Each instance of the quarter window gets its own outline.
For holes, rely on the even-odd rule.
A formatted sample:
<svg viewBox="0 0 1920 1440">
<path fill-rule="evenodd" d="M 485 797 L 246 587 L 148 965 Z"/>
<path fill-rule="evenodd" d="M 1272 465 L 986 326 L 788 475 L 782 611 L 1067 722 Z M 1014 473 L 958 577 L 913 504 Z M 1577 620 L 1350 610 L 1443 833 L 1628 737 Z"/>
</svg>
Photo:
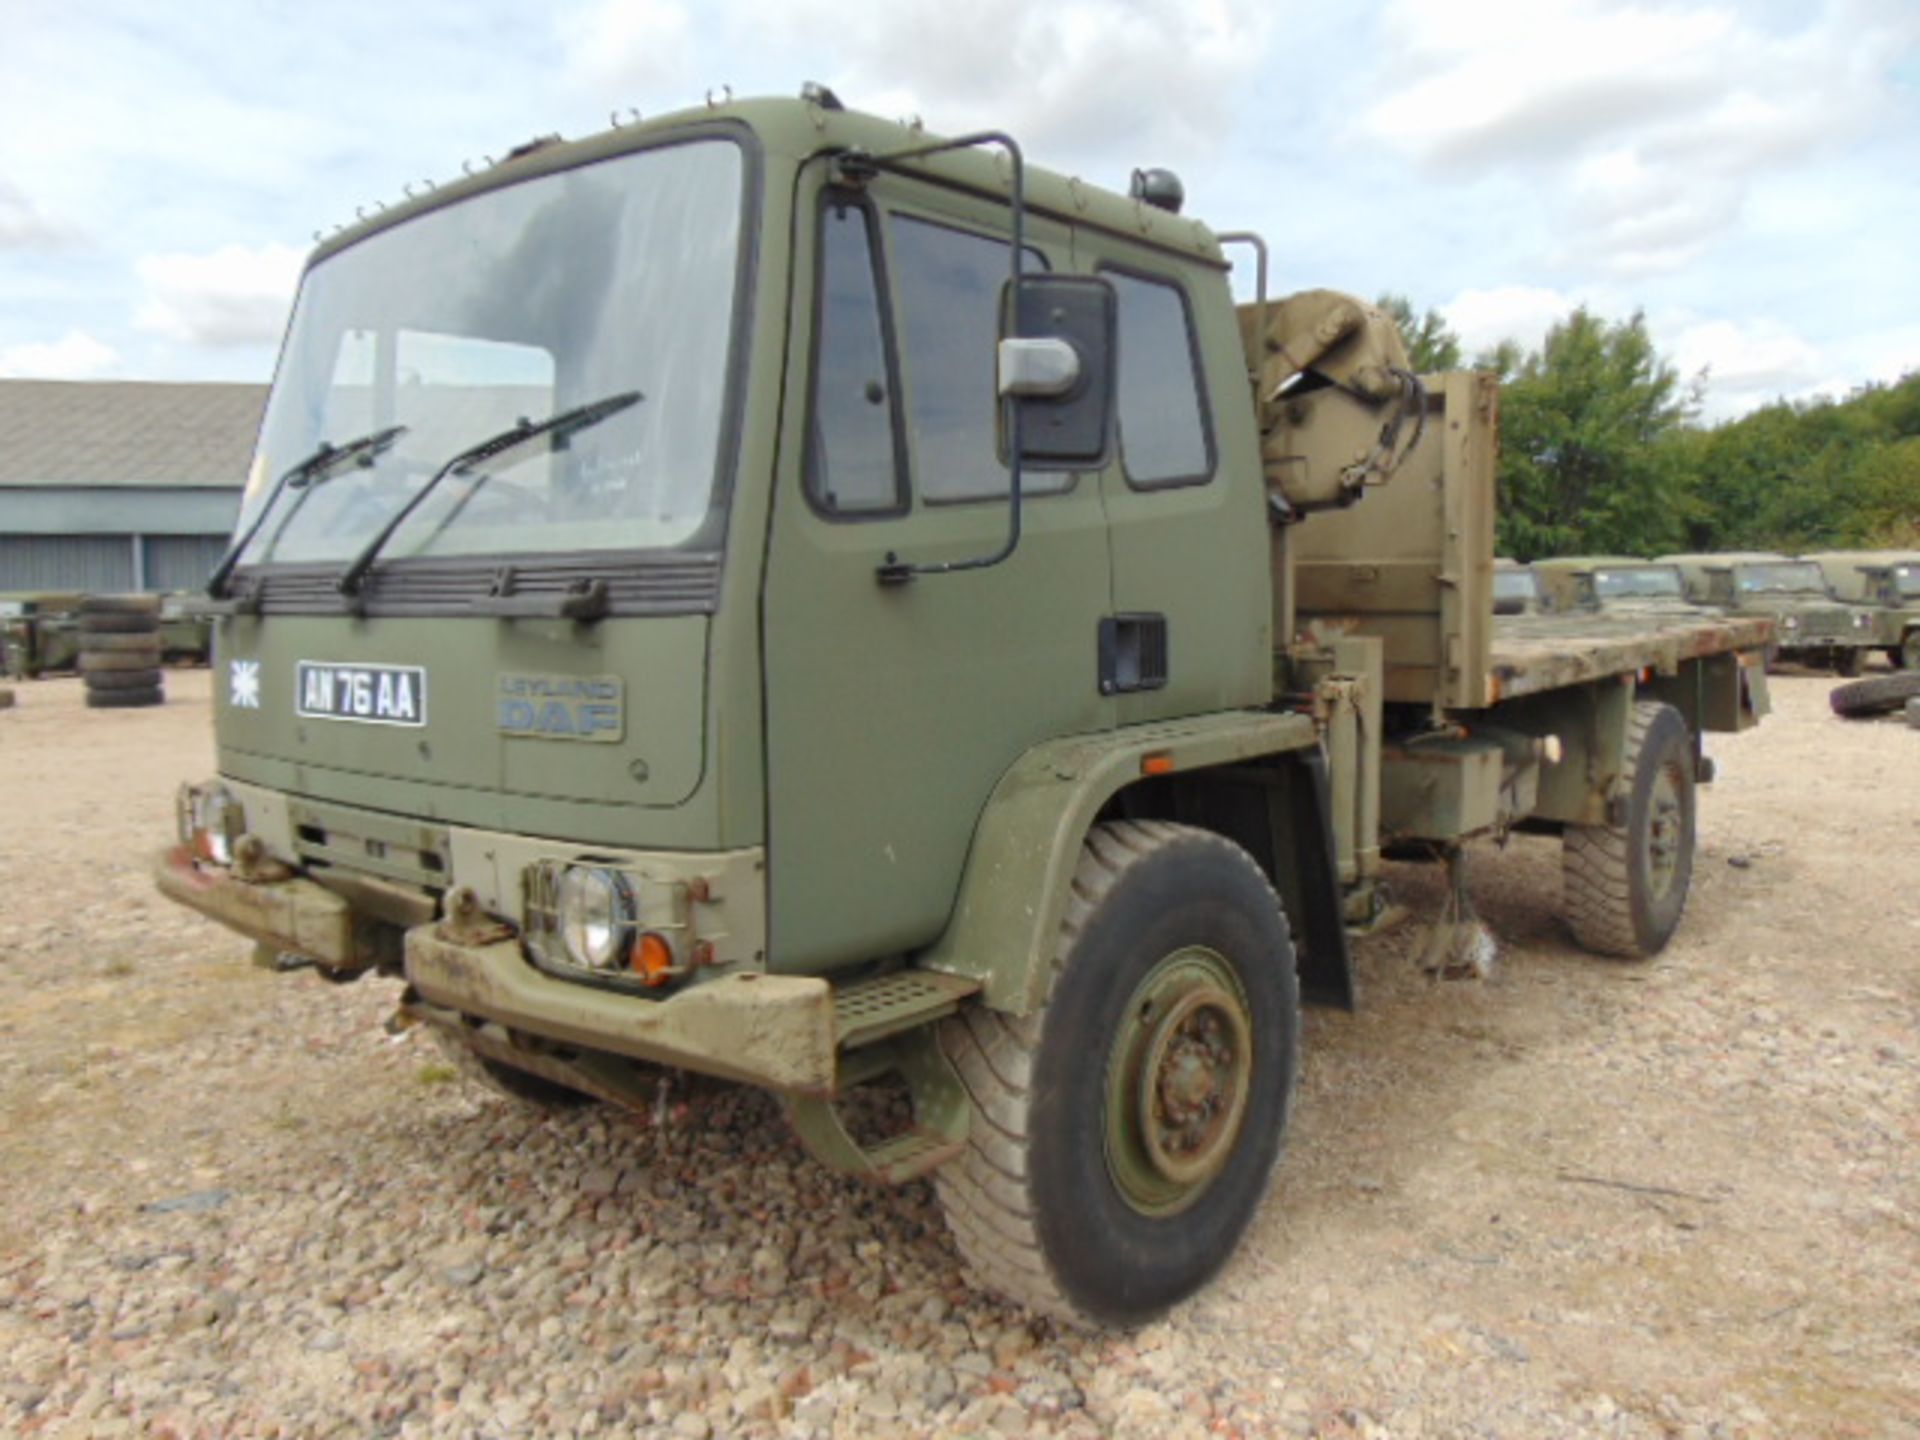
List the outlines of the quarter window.
<svg viewBox="0 0 1920 1440">
<path fill-rule="evenodd" d="M 812 413 L 806 484 L 811 499 L 823 510 L 838 515 L 889 513 L 903 508 L 896 414 L 884 335 L 869 218 L 865 208 L 830 199 L 823 213 Z"/>
<path fill-rule="evenodd" d="M 1000 456 L 996 424 L 998 409 L 994 371 L 1002 292 L 1010 271 L 1007 243 L 905 216 L 890 217 L 889 234 L 903 366 L 909 387 L 907 413 L 913 438 L 917 494 L 931 503 L 1005 496 L 1009 489 L 1008 471 Z M 1071 473 L 1023 472 L 1023 490 L 1032 494 L 1057 493 L 1071 485 Z M 1029 251 L 1029 268 L 1045 268 L 1042 258 Z"/>
<path fill-rule="evenodd" d="M 1141 488 L 1203 482 L 1212 472 L 1212 453 L 1192 331 L 1183 293 L 1173 285 L 1111 270 L 1104 272 L 1114 287 L 1118 304 L 1117 411 L 1123 469 L 1129 482 Z"/>
</svg>

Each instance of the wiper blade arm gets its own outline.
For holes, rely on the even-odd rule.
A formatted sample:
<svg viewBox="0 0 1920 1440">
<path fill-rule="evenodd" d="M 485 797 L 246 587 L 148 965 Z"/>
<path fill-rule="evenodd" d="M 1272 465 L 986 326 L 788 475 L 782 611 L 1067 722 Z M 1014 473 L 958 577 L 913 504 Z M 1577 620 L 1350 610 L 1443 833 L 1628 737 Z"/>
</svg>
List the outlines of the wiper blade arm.
<svg viewBox="0 0 1920 1440">
<path fill-rule="evenodd" d="M 228 582 L 242 557 L 286 489 L 303 490 L 295 511 L 312 489 L 352 462 L 368 466 L 408 431 L 406 425 L 394 425 L 335 446 L 325 441 L 300 462 L 280 475 L 252 522 L 223 555 L 210 576 L 205 590 L 214 600 L 226 598 Z"/>
<path fill-rule="evenodd" d="M 448 475 L 463 472 L 537 438 L 552 436 L 552 448 L 559 449 L 574 434 L 640 402 L 645 397 L 638 390 L 623 392 L 560 412 L 537 423 L 525 420 L 460 452 L 443 464 L 388 520 L 340 574 L 335 586 L 344 595 L 357 596 L 366 575 L 389 539 L 424 500 Z"/>
</svg>

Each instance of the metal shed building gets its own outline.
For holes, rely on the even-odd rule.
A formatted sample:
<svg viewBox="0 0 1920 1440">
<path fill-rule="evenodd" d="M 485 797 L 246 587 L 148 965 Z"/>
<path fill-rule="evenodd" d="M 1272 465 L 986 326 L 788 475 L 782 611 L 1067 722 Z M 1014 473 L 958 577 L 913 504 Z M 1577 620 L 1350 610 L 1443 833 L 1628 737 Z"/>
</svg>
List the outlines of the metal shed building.
<svg viewBox="0 0 1920 1440">
<path fill-rule="evenodd" d="M 67 590 L 103 592 L 192 589 L 202 585 L 224 548 L 234 521 L 266 394 L 266 386 L 237 384 L 0 380 L 0 591 Z"/>
</svg>

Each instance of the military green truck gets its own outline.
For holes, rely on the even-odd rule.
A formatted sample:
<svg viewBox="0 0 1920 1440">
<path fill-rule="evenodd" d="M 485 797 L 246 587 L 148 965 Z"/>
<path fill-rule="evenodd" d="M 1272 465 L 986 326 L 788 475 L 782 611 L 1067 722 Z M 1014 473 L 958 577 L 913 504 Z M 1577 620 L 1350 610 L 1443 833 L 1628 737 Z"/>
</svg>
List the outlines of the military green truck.
<svg viewBox="0 0 1920 1440">
<path fill-rule="evenodd" d="M 1597 556 L 1589 557 L 1556 557 L 1535 561 L 1532 566 L 1553 609 L 1632 614 L 1689 613 L 1693 603 L 1687 599 L 1681 572 L 1676 565 L 1631 557 Z"/>
<path fill-rule="evenodd" d="M 1819 565 L 1772 552 L 1732 552 L 1721 554 L 1673 554 L 1660 559 L 1680 569 L 1688 600 L 1731 615 L 1763 616 L 1776 621 L 1776 639 L 1769 657 L 1830 669 L 1846 678 L 1858 675 L 1875 644 L 1875 618 L 1866 607 L 1836 600 Z"/>
<path fill-rule="evenodd" d="M 169 664 L 204 665 L 211 663 L 213 618 L 205 609 L 205 597 L 197 593 L 170 592 L 162 595 L 158 619 L 158 633 L 162 659 Z"/>
<path fill-rule="evenodd" d="M 215 573 L 217 775 L 182 791 L 178 842 L 154 866 L 164 893 L 339 980 L 377 972 L 404 980 L 399 1009 L 510 1094 L 650 1105 L 673 1067 L 767 1087 L 821 1162 L 881 1182 L 931 1175 L 977 1281 L 1038 1310 L 1090 1322 L 1138 1323 L 1197 1289 L 1230 1254 L 1268 1187 L 1300 1062 L 1299 998 L 1354 1002 L 1349 933 L 1380 921 L 1384 847 L 1445 856 L 1459 885 L 1446 922 L 1465 930 L 1464 843 L 1526 823 L 1564 835 L 1564 911 L 1579 943 L 1621 957 L 1658 952 L 1678 925 L 1689 887 L 1702 732 L 1742 730 L 1765 711 L 1761 621 L 1501 633 L 1490 600 L 1498 385 L 1489 375 L 1414 376 L 1384 315 L 1332 293 L 1269 297 L 1264 247 L 1181 215 L 1175 178 L 1143 171 L 1127 196 L 1031 167 L 1004 134 L 940 140 L 809 90 L 802 99 L 728 102 L 570 142 L 540 141 L 321 243 L 304 271 L 232 548 Z M 912 1099 L 905 1130 L 868 1134 L 838 1106 L 859 1085 L 891 1076 Z M 1235 305 L 1225 244 L 1251 259 L 1247 303 Z"/>
<path fill-rule="evenodd" d="M 49 672 L 73 671 L 78 665 L 80 637 L 78 607 L 82 596 L 77 592 L 26 591 L 0 594 L 0 674 L 31 680 Z"/>
<path fill-rule="evenodd" d="M 1800 558 L 1817 564 L 1838 599 L 1868 607 L 1872 614 L 1875 642 L 1884 648 L 1888 659 L 1898 669 L 1920 669 L 1920 551 L 1829 551 L 1807 553 Z"/>
</svg>

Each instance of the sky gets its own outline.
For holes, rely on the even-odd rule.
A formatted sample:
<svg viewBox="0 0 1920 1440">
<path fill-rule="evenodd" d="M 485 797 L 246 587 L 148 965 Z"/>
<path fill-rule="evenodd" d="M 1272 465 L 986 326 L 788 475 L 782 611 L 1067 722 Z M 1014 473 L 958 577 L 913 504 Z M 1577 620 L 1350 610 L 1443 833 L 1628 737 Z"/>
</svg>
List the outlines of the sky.
<svg viewBox="0 0 1920 1440">
<path fill-rule="evenodd" d="M 597 132 L 616 114 L 677 110 L 724 86 L 737 95 L 792 94 L 809 78 L 831 85 L 850 108 L 921 119 L 937 133 L 991 125 L 1015 133 L 1033 161 L 1122 189 L 1135 166 L 1166 166 L 1184 178 L 1189 212 L 1219 229 L 1259 230 L 1272 246 L 1275 293 L 1324 285 L 1370 297 L 1391 291 L 1441 311 L 1472 353 L 1508 338 L 1530 347 L 1577 305 L 1614 321 L 1642 312 L 1660 350 L 1686 378 L 1703 377 L 1701 418 L 1722 420 L 1776 399 L 1833 395 L 1920 369 L 1920 12 L 1915 0 L 1759 0 L 1621 4 L 1603 0 L 1383 0 L 1336 5 L 1265 0 L 566 0 L 560 4 L 253 0 L 0 0 L 0 375 L 44 378 L 267 381 L 302 263 L 316 235 L 535 135 Z"/>
</svg>

